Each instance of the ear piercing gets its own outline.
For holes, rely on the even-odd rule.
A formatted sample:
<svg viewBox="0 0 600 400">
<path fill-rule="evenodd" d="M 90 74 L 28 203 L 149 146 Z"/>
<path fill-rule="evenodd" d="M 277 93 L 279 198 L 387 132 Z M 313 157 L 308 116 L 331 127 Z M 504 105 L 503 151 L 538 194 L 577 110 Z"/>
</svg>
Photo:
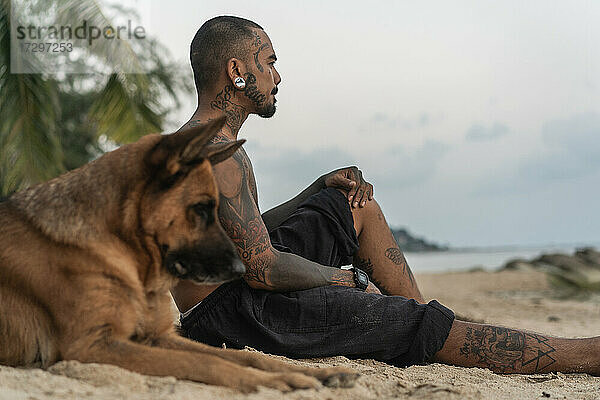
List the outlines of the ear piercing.
<svg viewBox="0 0 600 400">
<path fill-rule="evenodd" d="M 246 84 L 245 80 L 241 77 L 237 77 L 236 79 L 235 77 L 234 83 L 237 88 L 241 89 L 245 88 Z"/>
</svg>

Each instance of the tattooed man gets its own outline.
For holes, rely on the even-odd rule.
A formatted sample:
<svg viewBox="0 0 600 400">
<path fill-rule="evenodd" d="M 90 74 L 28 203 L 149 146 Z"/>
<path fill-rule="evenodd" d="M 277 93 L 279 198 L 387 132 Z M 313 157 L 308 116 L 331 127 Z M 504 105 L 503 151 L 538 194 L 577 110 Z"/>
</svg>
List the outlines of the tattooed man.
<svg viewBox="0 0 600 400">
<path fill-rule="evenodd" d="M 321 176 L 294 198 L 261 215 L 258 208 L 257 189 L 251 161 L 241 147 L 233 157 L 215 166 L 215 174 L 220 191 L 218 214 L 221 223 L 235 244 L 247 270 L 244 279 L 215 286 L 199 286 L 183 281 L 172 291 L 181 313 L 182 333 L 190 338 L 218 346 L 222 344 L 236 348 L 250 346 L 267 352 L 305 358 L 336 355 L 377 359 L 399 366 L 435 361 L 464 366 L 479 366 L 505 373 L 531 373 L 555 371 L 600 373 L 600 338 L 563 339 L 501 327 L 458 321 L 450 310 L 435 301 L 424 302 L 413 275 L 394 239 L 373 193 L 373 186 L 365 181 L 360 170 L 355 167 L 342 168 Z M 252 113 L 268 119 L 276 112 L 276 96 L 281 78 L 275 66 L 277 58 L 271 41 L 260 25 L 241 18 L 224 16 L 209 20 L 198 30 L 191 44 L 191 60 L 198 96 L 198 108 L 185 126 L 193 126 L 224 115 L 228 121 L 214 141 L 235 141 L 246 118 Z M 338 268 L 352 263 L 352 270 Z"/>
</svg>

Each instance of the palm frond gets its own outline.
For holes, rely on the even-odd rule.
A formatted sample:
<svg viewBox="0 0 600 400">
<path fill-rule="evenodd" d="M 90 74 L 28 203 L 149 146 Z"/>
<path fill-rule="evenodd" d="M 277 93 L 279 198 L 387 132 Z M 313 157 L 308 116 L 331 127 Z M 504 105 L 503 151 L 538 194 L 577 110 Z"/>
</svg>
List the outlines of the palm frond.
<svg viewBox="0 0 600 400">
<path fill-rule="evenodd" d="M 124 143 L 135 140 L 146 134 L 161 131 L 164 120 L 169 110 L 165 104 L 169 101 L 173 101 L 176 107 L 180 106 L 179 98 L 182 93 L 189 93 L 194 90 L 188 78 L 180 66 L 162 61 L 170 59 L 167 49 L 163 47 L 156 41 L 150 39 L 144 43 L 144 48 L 139 55 L 140 60 L 147 68 L 147 73 L 140 76 L 133 74 L 115 74 L 111 75 L 92 107 L 90 113 L 90 119 L 96 124 L 97 134 L 106 136 L 119 143 Z M 149 83 L 141 87 L 135 84 L 141 80 L 145 80 Z"/>
<path fill-rule="evenodd" d="M 105 137 L 118 143 L 130 142 L 149 132 L 159 132 L 169 111 L 179 106 L 179 95 L 194 91 L 189 75 L 181 66 L 165 61 L 171 59 L 167 49 L 151 38 L 137 41 L 113 41 L 99 40 L 92 46 L 84 45 L 90 53 L 80 52 L 70 59 L 71 66 L 84 74 L 66 74 L 58 80 L 39 74 L 10 74 L 11 63 L 22 71 L 43 71 L 41 61 L 31 57 L 21 57 L 17 52 L 11 56 L 10 29 L 10 0 L 0 0 L 0 195 L 55 176 L 67 168 L 75 168 L 98 154 L 101 148 L 97 138 Z M 47 20 L 58 16 L 52 23 L 76 26 L 83 22 L 100 27 L 112 25 L 97 0 L 53 0 L 50 5 L 44 0 L 30 0 L 23 18 Z M 116 7 L 120 17 L 131 11 Z"/>
<path fill-rule="evenodd" d="M 161 118 L 149 108 L 143 95 L 138 89 L 129 87 L 124 74 L 112 74 L 92 105 L 89 115 L 98 136 L 103 135 L 119 143 L 125 143 L 133 141 L 150 132 L 159 132 L 161 128 Z"/>
<path fill-rule="evenodd" d="M 0 188 L 3 194 L 50 178 L 64 170 L 62 150 L 55 129 L 58 112 L 60 108 L 57 99 L 57 88 L 54 81 L 45 79 L 40 74 L 11 74 L 9 68 L 11 61 L 10 44 L 10 5 L 6 0 L 2 0 L 0 7 L 0 57 L 3 66 L 0 70 L 0 156 L 1 177 Z M 30 61 L 18 59 L 18 63 L 24 64 Z"/>
<path fill-rule="evenodd" d="M 95 58 L 100 62 L 96 64 L 101 68 L 108 66 L 108 70 L 100 71 L 104 72 L 131 73 L 133 72 L 140 73 L 144 71 L 144 68 L 137 56 L 136 50 L 132 46 L 132 41 L 116 38 L 109 40 L 94 40 L 91 45 L 86 38 L 82 39 L 73 37 L 71 41 L 75 48 L 86 49 L 88 53 L 83 56 L 89 58 Z M 86 21 L 87 25 L 102 28 L 114 25 L 106 15 L 98 1 L 94 0 L 55 0 L 57 4 L 56 23 L 59 25 L 71 25 L 74 27 L 81 24 Z M 135 83 L 141 86 L 147 84 L 143 79 Z M 124 13 L 126 11 L 121 6 L 119 10 Z M 88 67 L 93 66 L 89 62 Z"/>
</svg>

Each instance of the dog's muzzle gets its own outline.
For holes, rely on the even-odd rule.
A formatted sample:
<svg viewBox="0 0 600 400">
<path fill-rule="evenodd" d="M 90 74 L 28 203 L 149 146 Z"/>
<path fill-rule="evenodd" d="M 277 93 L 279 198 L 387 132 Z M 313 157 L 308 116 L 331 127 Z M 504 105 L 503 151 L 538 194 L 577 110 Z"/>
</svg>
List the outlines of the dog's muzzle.
<svg viewBox="0 0 600 400">
<path fill-rule="evenodd" d="M 245 266 L 236 254 L 227 254 L 230 252 L 225 252 L 219 255 L 207 254 L 203 254 L 197 251 L 179 251 L 167 253 L 164 262 L 167 271 L 172 275 L 180 279 L 190 280 L 196 283 L 208 284 L 211 283 L 221 283 L 240 278 L 245 274 L 246 270 Z"/>
</svg>

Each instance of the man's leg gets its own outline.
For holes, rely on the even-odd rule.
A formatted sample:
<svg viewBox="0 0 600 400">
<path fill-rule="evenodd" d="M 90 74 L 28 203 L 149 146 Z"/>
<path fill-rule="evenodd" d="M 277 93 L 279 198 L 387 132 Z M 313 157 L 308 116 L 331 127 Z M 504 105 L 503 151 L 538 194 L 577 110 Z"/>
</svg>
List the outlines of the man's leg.
<svg viewBox="0 0 600 400">
<path fill-rule="evenodd" d="M 572 339 L 558 338 L 525 331 L 496 326 L 471 323 L 455 320 L 453 324 L 448 337 L 442 348 L 435 356 L 434 361 L 460 366 L 488 368 L 495 372 L 502 373 L 526 373 L 571 372 L 588 373 L 594 375 L 600 375 L 600 337 L 580 339 Z"/>
<path fill-rule="evenodd" d="M 249 346 L 267 353 L 283 355 L 294 358 L 310 358 L 342 355 L 353 358 L 372 358 L 399 366 L 418 364 L 428 361 L 441 349 L 451 328 L 454 317 L 451 311 L 434 301 L 424 304 L 398 296 L 386 296 L 364 292 L 356 289 L 342 286 L 328 286 L 286 293 L 252 289 L 241 279 L 221 286 L 206 298 L 189 314 L 181 320 L 182 333 L 189 338 L 215 346 L 226 343 L 227 347 L 239 349 Z"/>
<path fill-rule="evenodd" d="M 392 234 L 379 205 L 374 199 L 366 203 L 365 207 L 351 209 L 354 220 L 354 226 L 358 237 L 359 249 L 354 257 L 353 265 L 366 271 L 375 285 L 385 294 L 402 296 L 423 302 L 423 298 L 418 288 L 417 284 L 402 252 L 398 246 Z"/>
<path fill-rule="evenodd" d="M 454 320 L 449 335 L 440 351 L 436 353 L 433 361 L 460 366 L 488 368 L 497 373 L 524 373 L 579 372 L 600 375 L 600 337 L 577 339 L 558 338 L 525 331 L 496 326 L 478 324 Z M 355 227 L 358 237 L 359 249 L 355 255 L 353 264 L 357 267 L 366 270 L 376 285 L 388 294 L 404 296 L 422 302 L 422 298 L 412 273 L 394 239 L 379 205 L 374 200 L 367 202 L 366 207 L 352 209 Z"/>
</svg>

